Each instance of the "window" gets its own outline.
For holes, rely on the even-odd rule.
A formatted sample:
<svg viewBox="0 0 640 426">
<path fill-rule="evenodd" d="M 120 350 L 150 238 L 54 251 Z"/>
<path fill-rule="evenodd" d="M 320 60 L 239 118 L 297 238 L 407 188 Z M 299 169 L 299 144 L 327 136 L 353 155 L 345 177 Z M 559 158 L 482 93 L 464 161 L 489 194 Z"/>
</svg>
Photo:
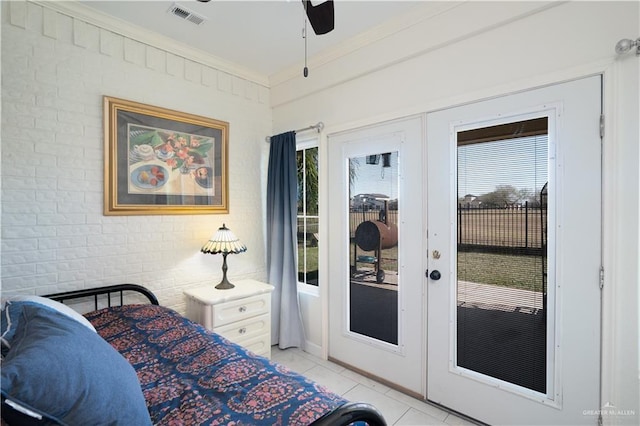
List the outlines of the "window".
<svg viewBox="0 0 640 426">
<path fill-rule="evenodd" d="M 458 132 L 457 163 L 458 174 L 457 285 L 457 366 L 546 394 L 548 389 L 547 286 L 548 257 L 547 236 L 549 161 L 548 116 Z"/>
<path fill-rule="evenodd" d="M 310 285 L 317 286 L 319 269 L 318 254 L 318 246 L 319 234 L 318 223 L 319 219 L 318 214 L 318 147 L 308 144 L 298 144 L 297 159 L 297 218 L 298 282 Z"/>
</svg>

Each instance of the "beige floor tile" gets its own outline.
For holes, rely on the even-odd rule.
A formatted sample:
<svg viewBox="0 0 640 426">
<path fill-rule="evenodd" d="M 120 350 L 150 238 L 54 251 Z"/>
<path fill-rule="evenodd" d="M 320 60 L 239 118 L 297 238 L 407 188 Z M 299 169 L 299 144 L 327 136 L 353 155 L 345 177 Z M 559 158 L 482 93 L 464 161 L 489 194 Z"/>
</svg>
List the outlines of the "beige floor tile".
<svg viewBox="0 0 640 426">
<path fill-rule="evenodd" d="M 345 369 L 341 374 L 344 376 L 349 378 L 363 385 L 384 394 L 385 393 L 392 389 L 385 385 L 351 370 Z"/>
<path fill-rule="evenodd" d="M 370 388 L 359 384 L 342 396 L 352 401 L 366 402 L 375 406 L 381 413 L 389 425 L 393 425 L 397 421 L 411 408 L 408 405 L 404 404 L 399 401 L 389 397 Z"/>
<path fill-rule="evenodd" d="M 358 402 L 366 402 L 375 406 L 385 418 L 389 426 L 406 426 L 410 425 L 419 426 L 443 425 L 456 426 L 475 426 L 475 424 L 441 409 L 436 406 L 404 394 L 366 377 L 327 360 L 323 360 L 298 348 L 292 348 L 281 350 L 274 346 L 271 352 L 271 359 L 311 379 L 351 401 Z"/>
<path fill-rule="evenodd" d="M 340 395 L 343 395 L 359 384 L 357 382 L 342 375 L 322 365 L 316 365 L 316 366 L 305 372 L 304 375 L 314 381 L 334 392 Z"/>
<path fill-rule="evenodd" d="M 449 413 L 433 405 L 423 401 L 417 399 L 407 395 L 392 389 L 386 393 L 386 395 L 408 405 L 413 408 L 434 418 L 442 422 L 446 419 Z"/>
<path fill-rule="evenodd" d="M 457 426 L 477 426 L 477 424 L 475 423 L 459 417 L 453 414 L 449 414 L 445 420 L 446 425 Z"/>
<path fill-rule="evenodd" d="M 281 350 L 272 348 L 271 355 L 271 360 L 284 365 L 293 371 L 302 374 L 309 370 L 318 364 L 302 355 L 299 351 L 287 349 L 288 350 Z"/>
<path fill-rule="evenodd" d="M 411 408 L 392 426 L 418 426 L 447 425 L 444 422 L 416 409 Z"/>
</svg>

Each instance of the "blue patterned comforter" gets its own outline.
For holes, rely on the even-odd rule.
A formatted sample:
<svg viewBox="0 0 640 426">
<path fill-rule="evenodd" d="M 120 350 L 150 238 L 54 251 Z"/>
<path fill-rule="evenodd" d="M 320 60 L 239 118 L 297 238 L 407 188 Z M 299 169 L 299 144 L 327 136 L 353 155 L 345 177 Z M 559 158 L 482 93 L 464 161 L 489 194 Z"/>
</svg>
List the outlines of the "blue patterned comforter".
<svg viewBox="0 0 640 426">
<path fill-rule="evenodd" d="M 86 315 L 97 331 L 131 363 L 136 370 L 153 423 L 159 425 L 307 425 L 348 401 L 308 379 L 262 357 L 258 356 L 191 321 L 168 308 L 152 305 L 128 305 L 99 310 Z"/>
</svg>

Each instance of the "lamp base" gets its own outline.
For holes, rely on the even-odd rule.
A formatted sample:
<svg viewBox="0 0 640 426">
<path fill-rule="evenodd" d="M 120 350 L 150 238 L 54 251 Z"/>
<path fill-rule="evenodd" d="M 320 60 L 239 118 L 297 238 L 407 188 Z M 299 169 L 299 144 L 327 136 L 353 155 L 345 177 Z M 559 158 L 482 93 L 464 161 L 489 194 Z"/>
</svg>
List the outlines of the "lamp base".
<svg viewBox="0 0 640 426">
<path fill-rule="evenodd" d="M 221 282 L 217 285 L 214 287 L 217 289 L 223 290 L 230 289 L 234 288 L 235 286 L 226 279 L 226 275 Z"/>
<path fill-rule="evenodd" d="M 228 269 L 226 260 L 228 253 L 224 251 L 223 256 L 223 263 L 222 267 L 223 275 L 222 281 L 217 285 L 214 287 L 217 289 L 225 290 L 226 289 L 231 289 L 235 287 L 235 286 L 228 281 L 227 276 L 227 269 Z"/>
<path fill-rule="evenodd" d="M 224 271 L 224 273 L 222 276 L 222 281 L 215 287 L 219 290 L 228 290 L 235 287 L 233 284 L 231 284 L 227 278 L 227 271 Z"/>
</svg>

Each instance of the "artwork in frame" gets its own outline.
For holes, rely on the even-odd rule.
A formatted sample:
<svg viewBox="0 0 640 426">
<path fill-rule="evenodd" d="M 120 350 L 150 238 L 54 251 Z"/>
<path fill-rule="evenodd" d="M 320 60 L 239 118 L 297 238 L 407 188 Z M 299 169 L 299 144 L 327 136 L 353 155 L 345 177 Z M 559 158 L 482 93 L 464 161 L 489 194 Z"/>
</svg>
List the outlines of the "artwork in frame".
<svg viewBox="0 0 640 426">
<path fill-rule="evenodd" d="M 215 213 L 228 213 L 228 144 L 229 124 L 223 121 L 121 99 L 104 96 L 105 160 L 104 215 L 210 214 Z"/>
</svg>

